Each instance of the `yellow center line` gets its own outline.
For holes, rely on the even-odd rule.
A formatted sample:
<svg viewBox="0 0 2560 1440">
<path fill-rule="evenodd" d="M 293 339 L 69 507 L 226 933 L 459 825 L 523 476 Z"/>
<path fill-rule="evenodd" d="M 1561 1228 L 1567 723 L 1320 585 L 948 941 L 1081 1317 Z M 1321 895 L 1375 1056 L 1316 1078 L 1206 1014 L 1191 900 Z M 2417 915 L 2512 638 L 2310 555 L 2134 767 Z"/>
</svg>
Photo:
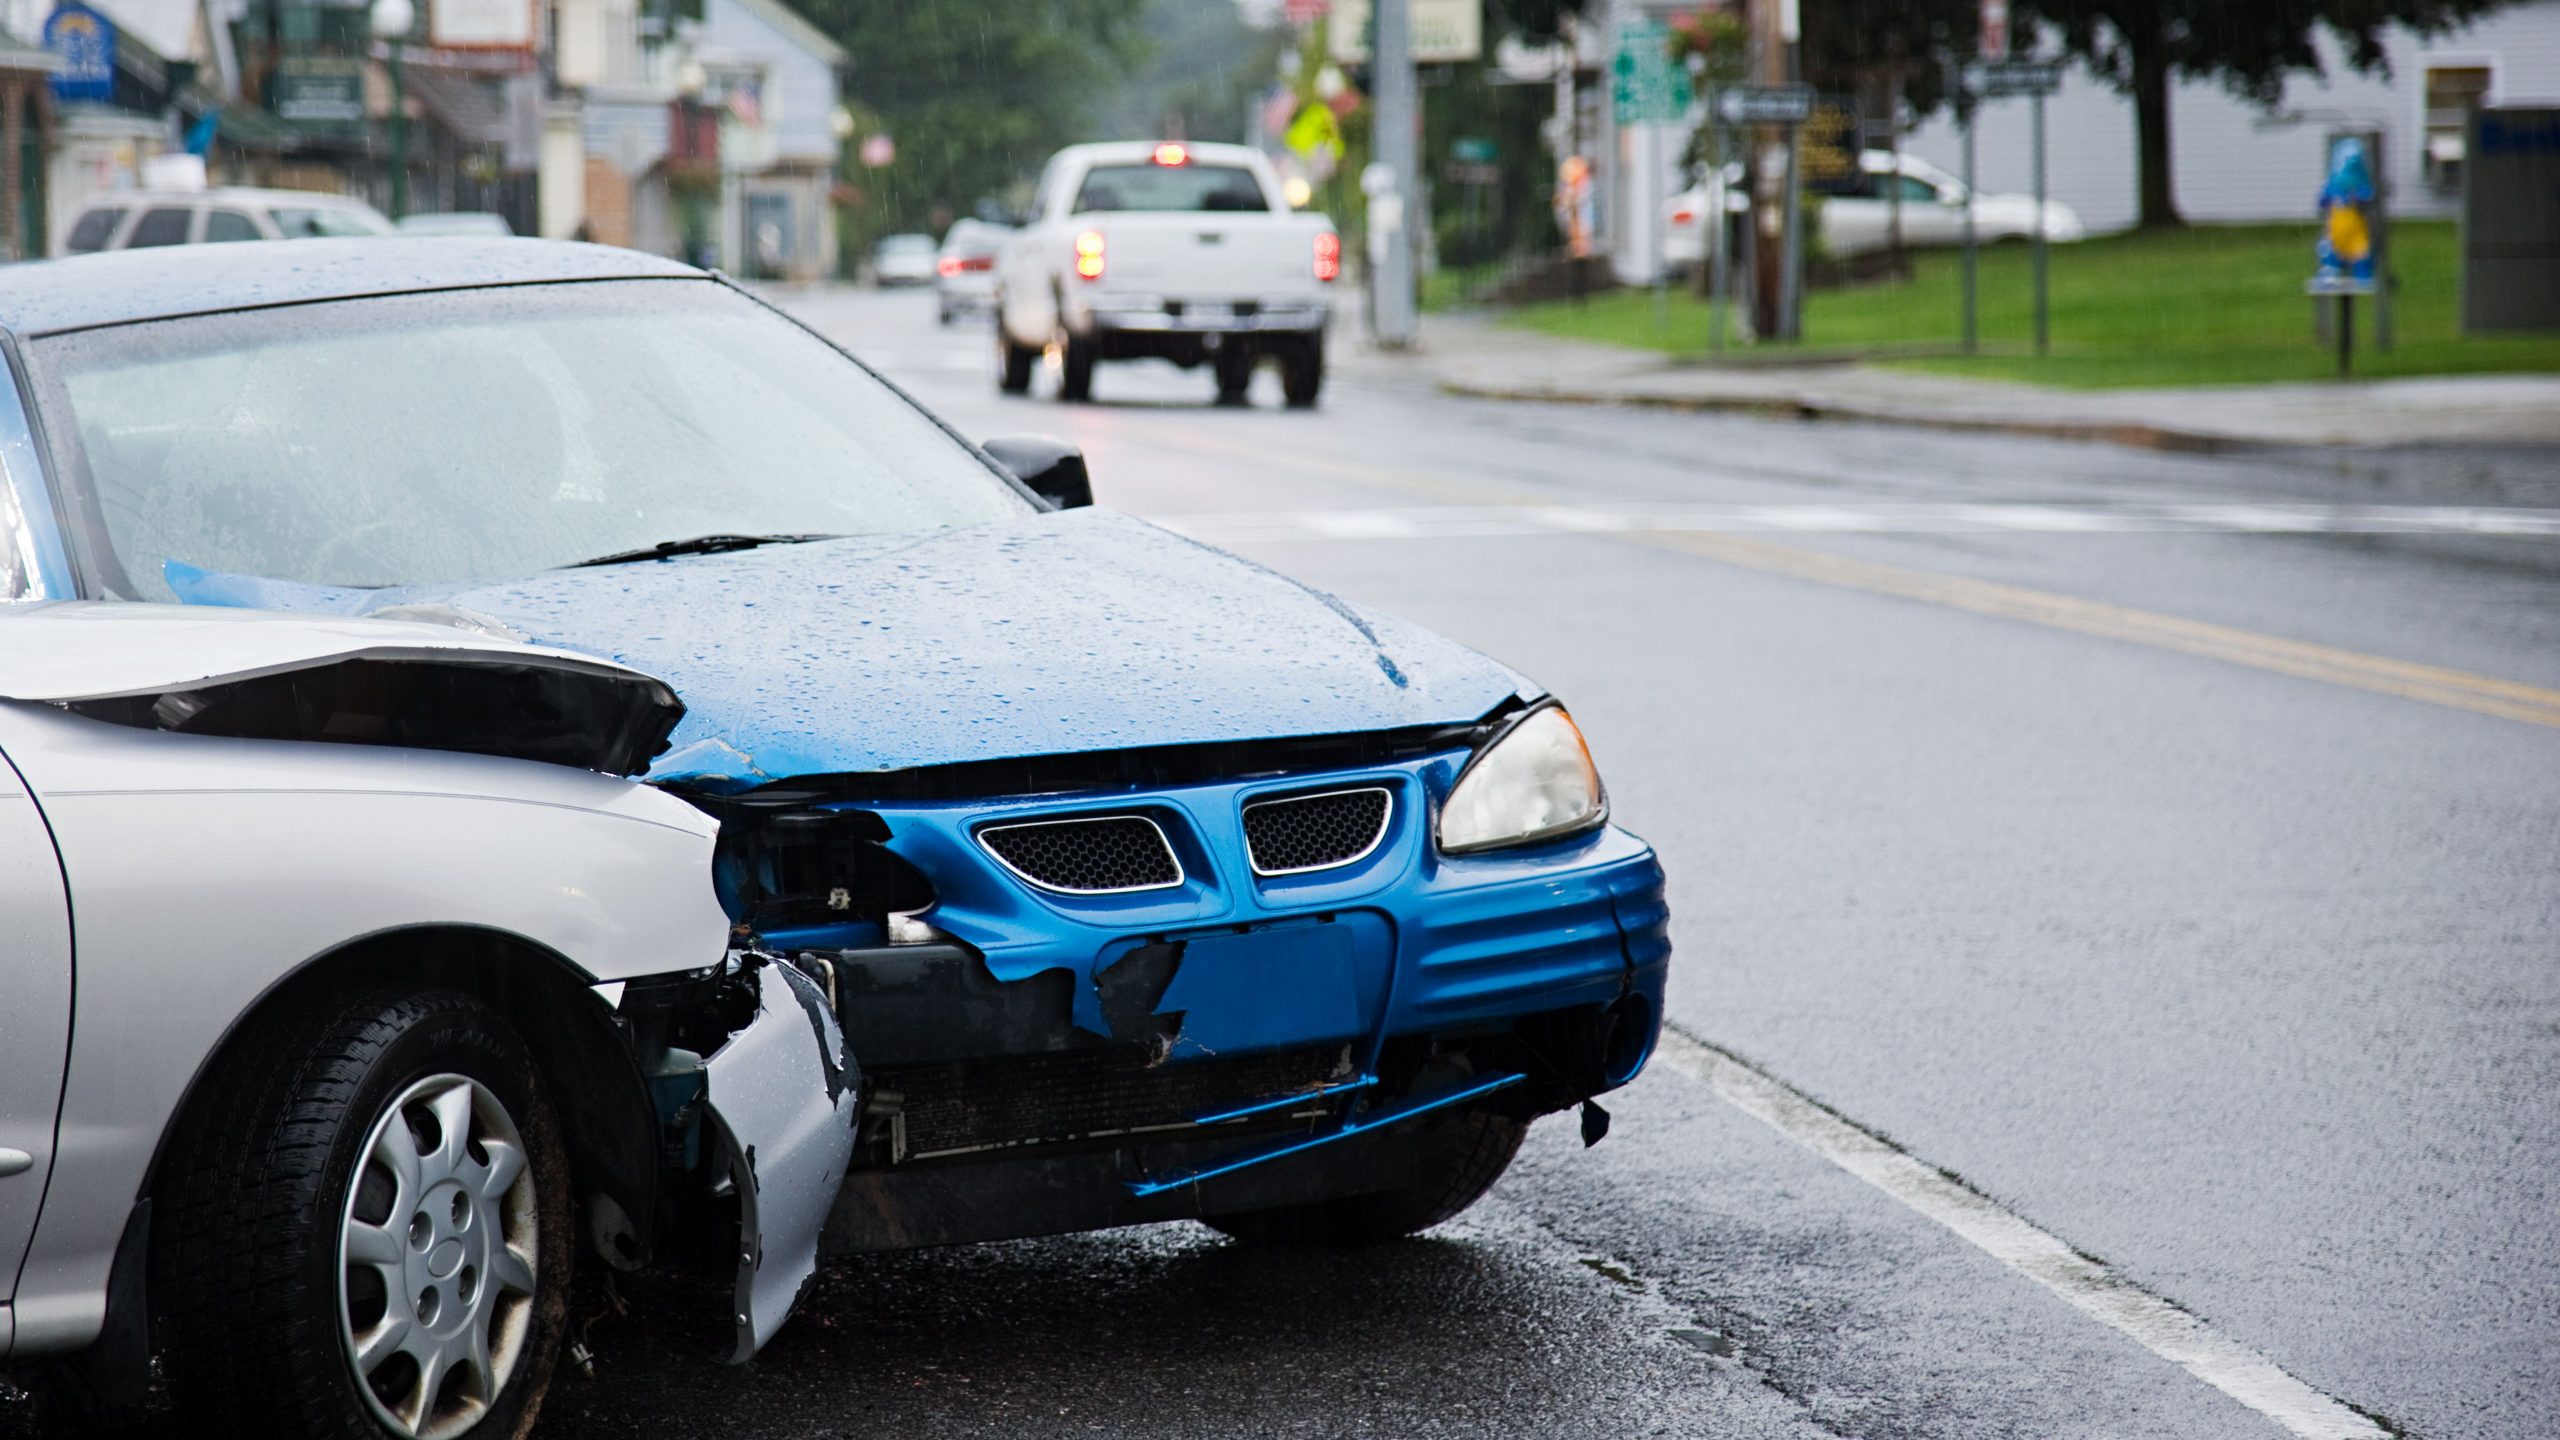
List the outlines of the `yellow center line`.
<svg viewBox="0 0 2560 1440">
<path fill-rule="evenodd" d="M 1707 534 L 1649 534 L 1612 537 L 1701 556 L 1738 567 L 2117 640 L 2560 729 L 2560 690 L 2410 662 L 2022 587 L 1848 558 L 1739 536 Z"/>
<path fill-rule="evenodd" d="M 2380 656 L 2018 586 L 1861 560 L 1764 540 L 1711 533 L 1629 532 L 1594 535 L 1560 531 L 1588 538 L 1673 550 L 1746 569 L 2141 645 L 2537 725 L 2560 728 L 2560 690 Z M 1193 432 L 1172 440 L 1175 445 L 1462 504 L 1554 505 L 1558 499 L 1512 486 L 1448 480 L 1357 462 L 1236 445 Z"/>
</svg>

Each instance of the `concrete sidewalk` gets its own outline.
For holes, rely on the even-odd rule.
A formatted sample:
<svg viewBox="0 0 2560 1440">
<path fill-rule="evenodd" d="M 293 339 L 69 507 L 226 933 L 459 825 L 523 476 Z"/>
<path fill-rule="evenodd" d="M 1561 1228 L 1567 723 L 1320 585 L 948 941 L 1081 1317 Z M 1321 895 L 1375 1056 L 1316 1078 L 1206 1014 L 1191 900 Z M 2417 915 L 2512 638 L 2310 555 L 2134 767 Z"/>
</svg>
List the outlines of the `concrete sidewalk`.
<svg viewBox="0 0 2560 1440">
<path fill-rule="evenodd" d="M 1426 316 L 1418 359 L 1443 391 L 1473 397 L 1747 412 L 2101 441 L 2167 450 L 2214 452 L 2270 447 L 2447 445 L 2560 446 L 2560 375 L 2457 376 L 2333 383 L 2078 391 L 1901 371 L 1854 363 L 1716 365 L 1675 360 L 1650 352 L 1548 336 L 1465 315 Z"/>
</svg>

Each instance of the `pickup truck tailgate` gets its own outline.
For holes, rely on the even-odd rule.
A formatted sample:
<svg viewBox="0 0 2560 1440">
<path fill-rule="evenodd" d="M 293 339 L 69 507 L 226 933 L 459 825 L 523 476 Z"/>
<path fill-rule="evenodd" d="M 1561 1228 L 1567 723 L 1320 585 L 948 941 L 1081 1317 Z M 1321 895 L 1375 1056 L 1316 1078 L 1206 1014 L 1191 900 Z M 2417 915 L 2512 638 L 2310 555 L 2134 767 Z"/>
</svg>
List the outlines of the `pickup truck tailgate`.
<svg viewBox="0 0 2560 1440">
<path fill-rule="evenodd" d="M 1100 288 L 1117 292 L 1140 292 L 1172 300 L 1224 300 L 1314 296 L 1322 289 L 1312 270 L 1315 235 L 1331 228 L 1318 218 L 1265 212 L 1203 213 L 1094 214 L 1075 217 L 1072 224 L 1104 235 L 1106 265 Z"/>
</svg>

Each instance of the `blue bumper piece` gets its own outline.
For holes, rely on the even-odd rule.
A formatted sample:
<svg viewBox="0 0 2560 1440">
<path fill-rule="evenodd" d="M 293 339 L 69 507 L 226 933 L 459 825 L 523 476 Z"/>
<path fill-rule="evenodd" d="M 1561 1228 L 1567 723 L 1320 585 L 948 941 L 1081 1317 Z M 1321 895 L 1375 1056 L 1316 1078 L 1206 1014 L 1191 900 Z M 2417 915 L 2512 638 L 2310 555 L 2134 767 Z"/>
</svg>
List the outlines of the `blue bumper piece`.
<svg viewBox="0 0 2560 1440">
<path fill-rule="evenodd" d="M 1069 1043 L 1146 1041 L 1168 1064 L 1337 1045 L 1350 1047 L 1346 1089 L 1367 1088 L 1387 1047 L 1401 1037 L 1487 1033 L 1536 1014 L 1586 1009 L 1625 1018 L 1601 1088 L 1631 1079 L 1652 1051 L 1671 954 L 1662 871 L 1649 846 L 1615 826 L 1519 850 L 1455 857 L 1439 853 L 1430 825 L 1467 755 L 1455 750 L 1418 759 L 1313 777 L 1213 782 L 1100 796 L 847 803 L 887 822 L 890 848 L 930 878 L 939 898 L 924 918 L 983 958 L 991 1009 L 1009 993 L 1059 995 Z M 1042 889 L 995 861 L 978 838 L 988 826 L 1080 816 L 1142 816 L 1156 823 L 1180 863 L 1180 883 L 1132 893 L 1068 894 Z M 1262 876 L 1248 862 L 1241 815 L 1258 798 L 1371 786 L 1393 797 L 1385 835 L 1367 855 L 1335 870 Z M 1204 1124 L 1309 1100 L 1303 1091 L 1239 1099 Z M 822 929 L 766 936 L 781 949 L 848 944 Z M 1386 1093 L 1357 1128 L 1375 1128 L 1416 1097 Z M 1344 1099 L 1334 1120 L 1348 1124 L 1352 1106 Z M 955 1048 L 949 1059 L 998 1051 Z"/>
<path fill-rule="evenodd" d="M 1481 1097 L 1526 1081 L 1527 1075 L 1514 1072 L 1423 1098 L 1410 1100 L 1380 1111 L 1352 1116 L 1332 1128 L 1309 1136 L 1256 1148 L 1216 1164 L 1168 1176 L 1129 1183 L 1132 1194 L 1142 1198 L 1177 1189 L 1323 1146 Z M 1347 1089 L 1374 1083 L 1373 1077 L 1365 1077 L 1356 1085 L 1336 1088 Z M 1284 1105 L 1299 1096 L 1268 1103 Z"/>
</svg>

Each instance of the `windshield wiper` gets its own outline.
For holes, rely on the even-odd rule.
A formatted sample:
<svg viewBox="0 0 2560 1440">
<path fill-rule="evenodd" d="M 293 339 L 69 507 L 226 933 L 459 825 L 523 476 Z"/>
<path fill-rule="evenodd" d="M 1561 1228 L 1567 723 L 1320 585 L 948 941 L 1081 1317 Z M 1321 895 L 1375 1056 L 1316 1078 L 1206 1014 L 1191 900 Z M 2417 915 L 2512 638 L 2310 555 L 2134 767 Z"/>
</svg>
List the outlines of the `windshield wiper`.
<svg viewBox="0 0 2560 1440">
<path fill-rule="evenodd" d="M 842 537 L 823 533 L 742 534 L 716 533 L 677 540 L 663 541 L 644 548 L 610 553 L 577 562 L 567 568 L 580 568 L 620 564 L 690 555 L 711 554 L 745 550 L 771 544 L 794 544 Z"/>
</svg>

